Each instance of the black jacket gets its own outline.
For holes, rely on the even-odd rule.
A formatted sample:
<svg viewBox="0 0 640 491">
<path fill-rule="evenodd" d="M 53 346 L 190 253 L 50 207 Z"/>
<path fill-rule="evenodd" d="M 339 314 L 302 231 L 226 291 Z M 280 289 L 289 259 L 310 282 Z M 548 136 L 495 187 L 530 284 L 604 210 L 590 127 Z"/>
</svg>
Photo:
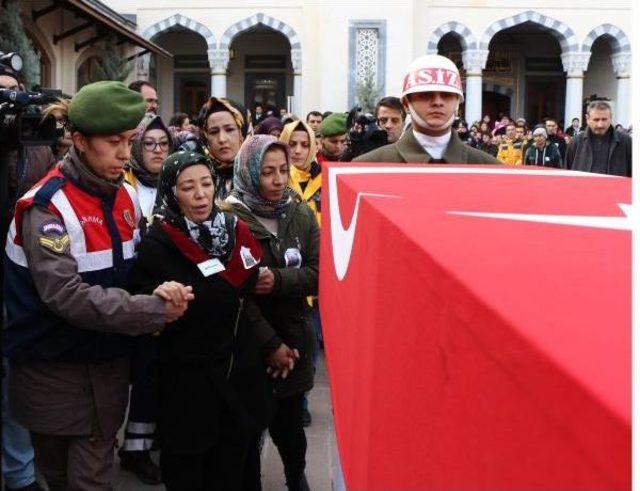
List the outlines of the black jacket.
<svg viewBox="0 0 640 491">
<path fill-rule="evenodd" d="M 256 296 L 256 302 L 260 308 L 260 317 L 251 319 L 258 331 L 258 336 L 266 349 L 273 349 L 283 342 L 289 347 L 298 349 L 301 356 L 292 372 L 285 381 L 280 379 L 274 382 L 274 389 L 277 397 L 286 397 L 302 393 L 311 389 L 313 385 L 313 353 L 316 348 L 315 335 L 309 320 L 309 306 L 306 297 L 317 295 L 318 289 L 319 257 L 319 228 L 314 214 L 307 204 L 296 199 L 291 201 L 286 211 L 278 221 L 278 233 L 277 237 L 270 233 L 243 204 L 226 202 L 232 206 L 233 213 L 246 222 L 263 249 L 263 256 L 260 265 L 268 267 L 274 272 L 275 284 L 273 294 L 266 296 Z M 299 250 L 302 261 L 300 265 L 288 266 L 285 261 L 285 253 L 291 249 Z"/>
<path fill-rule="evenodd" d="M 130 290 L 135 293 L 150 293 L 164 281 L 173 280 L 193 287 L 194 298 L 183 317 L 168 326 L 160 335 L 160 363 L 159 378 L 160 392 L 159 423 L 162 452 L 184 454 L 199 454 L 215 445 L 222 425 L 236 427 L 239 441 L 245 441 L 267 426 L 273 414 L 275 401 L 272 397 L 264 364 L 248 316 L 244 314 L 253 305 L 246 296 L 252 289 L 258 274 L 257 267 L 243 285 L 237 288 L 216 274 L 205 278 L 196 264 L 185 256 L 163 228 L 156 221 L 142 241 L 137 261 L 130 274 Z M 235 249 L 239 250 L 243 244 L 237 235 Z"/>
<path fill-rule="evenodd" d="M 632 153 L 632 140 L 627 134 L 610 129 L 611 137 L 606 174 L 631 177 Z M 575 136 L 571 144 L 568 148 L 566 162 L 568 169 L 581 171 L 592 172 L 593 162 L 593 152 L 591 144 L 592 132 L 588 129 Z"/>
<path fill-rule="evenodd" d="M 535 165 L 540 166 L 562 168 L 562 161 L 560 153 L 556 145 L 551 143 L 546 143 L 544 148 L 540 151 L 534 143 L 528 147 L 525 153 L 524 162 L 525 165 Z"/>
</svg>

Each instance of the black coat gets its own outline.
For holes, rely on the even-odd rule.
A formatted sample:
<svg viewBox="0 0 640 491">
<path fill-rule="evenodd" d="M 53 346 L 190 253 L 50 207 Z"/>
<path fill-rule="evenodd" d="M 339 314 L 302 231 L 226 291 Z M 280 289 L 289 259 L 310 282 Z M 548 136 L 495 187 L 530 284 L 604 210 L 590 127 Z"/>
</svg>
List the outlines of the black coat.
<svg viewBox="0 0 640 491">
<path fill-rule="evenodd" d="M 627 134 L 611 129 L 611 137 L 607 167 L 607 174 L 631 177 L 632 149 L 632 140 Z M 568 169 L 591 172 L 593 165 L 593 152 L 590 140 L 592 136 L 589 128 L 575 136 L 567 151 L 566 163 Z"/>
<path fill-rule="evenodd" d="M 159 418 L 160 441 L 163 452 L 182 454 L 198 454 L 216 445 L 221 425 L 238 427 L 238 441 L 245 441 L 267 426 L 274 412 L 275 402 L 271 394 L 265 365 L 260 354 L 254 333 L 243 308 L 254 304 L 243 299 L 252 289 L 258 274 L 257 265 L 242 285 L 234 286 L 217 274 L 205 278 L 196 263 L 186 257 L 166 231 L 156 222 L 142 241 L 138 257 L 130 275 L 130 290 L 135 293 L 150 293 L 163 282 L 173 280 L 193 287 L 194 298 L 183 317 L 166 327 L 159 337 L 159 377 L 160 395 Z M 237 233 L 234 255 L 247 242 Z M 255 244 L 245 224 L 239 221 L 236 230 L 243 227 L 251 242 Z"/>
</svg>

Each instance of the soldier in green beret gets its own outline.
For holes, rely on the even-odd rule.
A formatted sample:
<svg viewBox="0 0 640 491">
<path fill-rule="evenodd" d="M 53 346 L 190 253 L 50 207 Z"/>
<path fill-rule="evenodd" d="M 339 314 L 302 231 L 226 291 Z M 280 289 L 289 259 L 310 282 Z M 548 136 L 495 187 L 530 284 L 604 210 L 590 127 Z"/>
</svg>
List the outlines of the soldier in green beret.
<svg viewBox="0 0 640 491">
<path fill-rule="evenodd" d="M 333 113 L 323 120 L 320 127 L 322 137 L 321 150 L 318 155 L 317 161 L 321 166 L 323 161 L 339 161 L 341 157 L 347 149 L 347 113 Z"/>
<path fill-rule="evenodd" d="M 3 353 L 9 360 L 9 394 L 12 413 L 30 431 L 37 466 L 47 481 L 50 490 L 111 490 L 116 433 L 123 421 L 128 399 L 129 359 L 132 336 L 154 333 L 182 316 L 192 298 L 191 288 L 175 282 L 168 282 L 140 295 L 131 295 L 124 290 L 139 238 L 140 207 L 134 190 L 124 182 L 123 169 L 130 157 L 132 139 L 145 110 L 143 98 L 119 82 L 105 81 L 84 86 L 71 101 L 68 116 L 72 129 L 73 146 L 63 160 L 17 202 L 15 214 L 7 239 L 5 266 L 6 329 L 3 333 Z"/>
</svg>

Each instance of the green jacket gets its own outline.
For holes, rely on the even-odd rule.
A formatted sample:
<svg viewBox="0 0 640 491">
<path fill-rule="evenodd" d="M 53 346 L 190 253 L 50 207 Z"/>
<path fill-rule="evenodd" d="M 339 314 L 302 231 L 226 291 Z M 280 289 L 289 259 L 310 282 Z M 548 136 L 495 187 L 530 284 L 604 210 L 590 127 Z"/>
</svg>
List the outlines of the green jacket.
<svg viewBox="0 0 640 491">
<path fill-rule="evenodd" d="M 309 319 L 309 307 L 305 297 L 318 294 L 319 259 L 319 228 L 313 212 L 306 203 L 293 198 L 287 210 L 278 221 L 278 233 L 277 237 L 270 233 L 247 207 L 240 203 L 231 201 L 226 202 L 230 211 L 247 223 L 251 231 L 262 247 L 263 255 L 260 265 L 268 267 L 274 272 L 275 286 L 272 295 L 253 297 L 259 308 L 250 314 L 258 340 L 266 354 L 278 347 L 282 341 L 289 347 L 298 349 L 301 357 L 294 369 L 285 380 L 278 379 L 273 383 L 276 397 L 286 397 L 302 393 L 311 389 L 313 385 L 313 370 L 312 359 L 316 348 L 315 335 Z M 285 252 L 290 249 L 299 249 L 302 260 L 300 267 L 287 267 L 285 261 Z"/>
<path fill-rule="evenodd" d="M 428 163 L 433 159 L 419 143 L 414 136 L 412 130 L 407 130 L 397 142 L 381 147 L 358 157 L 353 161 L 368 162 L 411 163 Z M 465 164 L 470 163 L 489 164 L 502 164 L 496 158 L 480 150 L 471 147 L 463 143 L 459 138 L 456 131 L 452 131 L 452 137 L 443 155 L 443 159 L 448 163 L 458 163 Z"/>
</svg>

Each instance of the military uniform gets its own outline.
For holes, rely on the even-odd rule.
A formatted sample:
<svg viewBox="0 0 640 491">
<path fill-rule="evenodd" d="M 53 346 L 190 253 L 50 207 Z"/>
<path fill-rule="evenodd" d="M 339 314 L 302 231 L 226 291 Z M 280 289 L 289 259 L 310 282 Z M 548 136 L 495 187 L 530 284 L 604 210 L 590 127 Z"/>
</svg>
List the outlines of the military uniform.
<svg viewBox="0 0 640 491">
<path fill-rule="evenodd" d="M 434 162 L 434 160 L 419 143 L 414 136 L 413 131 L 410 130 L 405 132 L 397 142 L 382 147 L 358 157 L 353 161 L 368 162 L 379 162 L 424 163 L 467 163 L 500 164 L 500 162 L 490 155 L 482 151 L 473 148 L 463 143 L 459 138 L 456 131 L 452 131 L 451 139 L 450 140 L 440 162 Z"/>
<path fill-rule="evenodd" d="M 3 352 L 10 362 L 9 395 L 13 414 L 31 432 L 37 466 L 45 477 L 51 490 L 112 490 L 111 475 L 116 432 L 122 423 L 128 397 L 130 336 L 158 331 L 164 324 L 165 303 L 160 297 L 147 295 L 131 296 L 123 289 L 129 269 L 134 259 L 140 213 L 134 190 L 120 179 L 114 182 L 96 176 L 81 160 L 73 147 L 64 161 L 53 169 L 30 191 L 18 201 L 7 239 L 5 267 L 5 294 L 7 325 L 3 335 Z M 83 88 L 75 97 L 90 106 L 99 98 L 106 98 L 120 119 L 114 123 L 109 109 L 103 113 L 104 121 L 91 120 L 91 127 L 107 134 L 117 134 L 128 129 L 127 122 L 141 119 L 145 107 L 141 97 L 133 98 L 121 83 L 104 82 Z"/>
</svg>

